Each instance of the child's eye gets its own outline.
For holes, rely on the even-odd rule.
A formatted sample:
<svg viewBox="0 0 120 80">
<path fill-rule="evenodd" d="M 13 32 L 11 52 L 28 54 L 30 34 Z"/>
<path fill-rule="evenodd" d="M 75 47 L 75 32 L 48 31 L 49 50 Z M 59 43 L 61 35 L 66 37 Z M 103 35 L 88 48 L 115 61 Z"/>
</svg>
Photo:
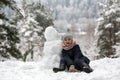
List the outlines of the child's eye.
<svg viewBox="0 0 120 80">
<path fill-rule="evenodd" d="M 63 41 L 68 41 L 66 39 Z"/>
</svg>

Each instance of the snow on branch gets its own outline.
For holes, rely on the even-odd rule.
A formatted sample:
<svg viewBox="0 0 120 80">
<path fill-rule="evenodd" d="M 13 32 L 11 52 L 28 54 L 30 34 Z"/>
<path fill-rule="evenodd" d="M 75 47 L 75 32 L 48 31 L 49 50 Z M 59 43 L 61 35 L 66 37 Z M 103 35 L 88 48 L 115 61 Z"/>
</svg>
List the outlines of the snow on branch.
<svg viewBox="0 0 120 80">
<path fill-rule="evenodd" d="M 3 22 L 0 18 L 0 25 L 4 24 L 3 23 Z"/>
<path fill-rule="evenodd" d="M 120 35 L 120 31 L 116 33 L 114 34 L 116 35 Z"/>
<path fill-rule="evenodd" d="M 115 20 L 118 22 L 120 22 L 120 17 L 119 17 Z"/>
<path fill-rule="evenodd" d="M 101 21 L 105 20 L 103 19 L 105 18 L 101 17 L 97 19 L 98 22 Z"/>
<path fill-rule="evenodd" d="M 111 9 L 108 11 L 106 11 L 105 16 L 111 15 L 111 14 L 116 12 L 116 10 L 115 9 Z"/>
<path fill-rule="evenodd" d="M 112 23 L 108 23 L 110 24 L 105 25 L 105 28 L 113 28 Z"/>
<path fill-rule="evenodd" d="M 98 2 L 98 5 L 101 7 L 106 8 L 108 6 L 102 3 Z"/>
</svg>

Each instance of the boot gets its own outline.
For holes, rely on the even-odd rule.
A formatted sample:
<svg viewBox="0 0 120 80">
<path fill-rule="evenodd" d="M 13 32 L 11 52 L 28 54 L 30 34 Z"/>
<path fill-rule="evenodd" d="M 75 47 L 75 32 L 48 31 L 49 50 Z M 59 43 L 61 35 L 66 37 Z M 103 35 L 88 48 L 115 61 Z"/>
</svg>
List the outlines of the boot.
<svg viewBox="0 0 120 80">
<path fill-rule="evenodd" d="M 85 65 L 84 67 L 83 65 L 83 71 L 86 71 L 84 72 L 89 73 L 93 71 L 89 65 Z"/>
<path fill-rule="evenodd" d="M 58 71 L 64 71 L 66 67 L 65 66 L 64 64 L 60 64 L 60 67 L 58 68 L 53 68 L 53 70 L 56 74 Z"/>
</svg>

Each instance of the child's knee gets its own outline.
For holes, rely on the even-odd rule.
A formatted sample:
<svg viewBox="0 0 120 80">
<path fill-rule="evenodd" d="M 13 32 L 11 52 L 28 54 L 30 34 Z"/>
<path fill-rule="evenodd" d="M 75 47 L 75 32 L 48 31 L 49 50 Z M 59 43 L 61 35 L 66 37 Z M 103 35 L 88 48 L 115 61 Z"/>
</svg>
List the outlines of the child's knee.
<svg viewBox="0 0 120 80">
<path fill-rule="evenodd" d="M 84 61 L 80 59 L 75 59 L 74 62 L 74 64 L 82 64 Z"/>
<path fill-rule="evenodd" d="M 80 60 L 79 59 L 75 59 L 74 62 L 75 64 L 79 62 Z"/>
</svg>

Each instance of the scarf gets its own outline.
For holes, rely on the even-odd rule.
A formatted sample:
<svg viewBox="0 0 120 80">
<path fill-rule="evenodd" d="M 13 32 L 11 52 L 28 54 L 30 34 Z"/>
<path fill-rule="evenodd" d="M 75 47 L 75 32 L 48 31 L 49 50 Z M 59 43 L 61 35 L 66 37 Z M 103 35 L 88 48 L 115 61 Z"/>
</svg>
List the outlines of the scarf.
<svg viewBox="0 0 120 80">
<path fill-rule="evenodd" d="M 62 43 L 62 46 L 64 50 L 69 50 L 73 48 L 75 46 L 76 42 L 77 41 L 73 40 L 71 45 L 67 46 L 64 45 L 64 43 Z"/>
</svg>

